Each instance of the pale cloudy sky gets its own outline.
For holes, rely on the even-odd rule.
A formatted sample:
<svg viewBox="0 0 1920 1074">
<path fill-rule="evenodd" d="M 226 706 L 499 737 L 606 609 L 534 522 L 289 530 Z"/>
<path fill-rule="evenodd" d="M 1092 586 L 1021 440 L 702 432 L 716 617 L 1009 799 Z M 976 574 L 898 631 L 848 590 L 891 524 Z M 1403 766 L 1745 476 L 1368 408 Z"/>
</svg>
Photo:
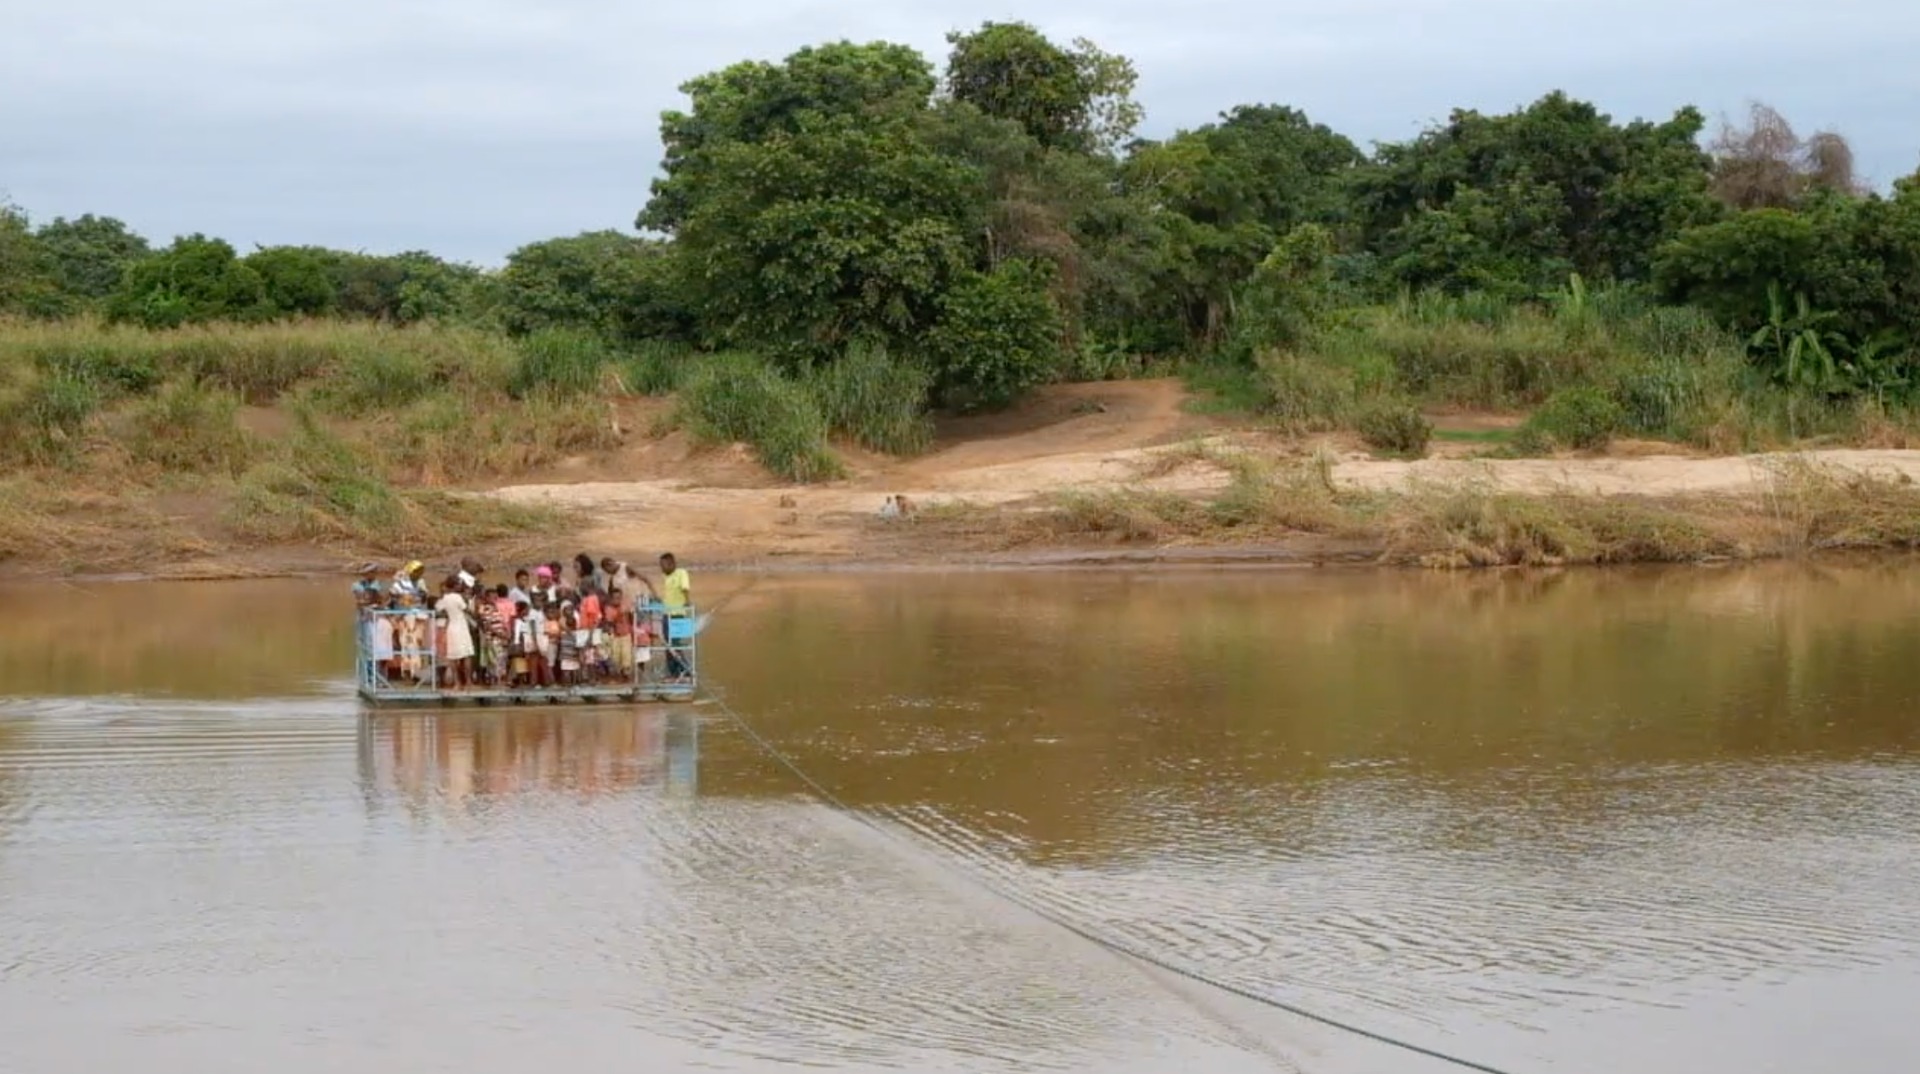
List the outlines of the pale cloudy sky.
<svg viewBox="0 0 1920 1074">
<path fill-rule="evenodd" d="M 0 19 L 0 191 L 41 219 L 92 211 L 121 217 L 157 242 L 196 229 L 250 245 L 305 242 L 382 252 L 418 248 L 490 264 L 524 241 L 600 227 L 630 228 L 658 159 L 657 116 L 687 78 L 743 58 L 776 59 L 805 44 L 841 38 L 904 41 L 940 61 L 945 31 L 991 19 L 1026 19 L 1062 42 L 1080 34 L 1137 61 L 1149 135 L 1201 123 L 1238 102 L 1291 103 L 1361 142 L 1404 138 L 1457 105 L 1503 111 L 1561 87 L 1620 116 L 1662 116 L 1689 102 L 1716 116 L 1757 97 L 1775 105 L 1804 131 L 1833 126 L 1852 138 L 1867 176 L 1881 185 L 1920 166 L 1920 14 L 1910 0 L 1580 0 L 1055 0 L 1051 2 L 698 0 L 664 5 L 567 0 L 9 0 Z"/>
</svg>

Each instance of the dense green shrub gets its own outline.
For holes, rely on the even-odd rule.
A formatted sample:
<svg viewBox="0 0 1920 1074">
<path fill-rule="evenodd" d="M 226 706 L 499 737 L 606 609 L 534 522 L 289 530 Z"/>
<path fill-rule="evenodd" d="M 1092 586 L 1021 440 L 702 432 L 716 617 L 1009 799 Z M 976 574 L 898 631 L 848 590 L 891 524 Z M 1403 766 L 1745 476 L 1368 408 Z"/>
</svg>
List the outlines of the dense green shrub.
<svg viewBox="0 0 1920 1074">
<path fill-rule="evenodd" d="M 216 320 L 255 320 L 273 313 L 261 275 L 239 258 L 230 243 L 196 234 L 179 238 L 167 248 L 129 266 L 114 297 L 106 305 L 111 320 L 133 322 L 148 328 L 170 328 Z"/>
<path fill-rule="evenodd" d="M 1626 415 L 1620 404 L 1599 387 L 1585 385 L 1565 389 L 1553 395 L 1529 417 L 1523 428 L 1523 438 L 1532 443 L 1544 442 L 1576 450 L 1598 450 L 1604 448 L 1625 423 Z"/>
<path fill-rule="evenodd" d="M 1049 272 L 1035 262 L 1014 260 L 1002 263 L 991 273 L 966 273 L 940 301 L 941 318 L 927 339 L 927 348 L 936 361 L 936 389 L 943 403 L 961 409 L 1001 407 L 1050 377 L 1058 365 L 1062 318 L 1046 288 Z"/>
<path fill-rule="evenodd" d="M 1433 430 L 1431 423 L 1414 403 L 1404 399 L 1378 398 L 1361 405 L 1355 416 L 1354 425 L 1364 442 L 1376 450 L 1407 458 L 1420 458 L 1426 455 Z"/>
</svg>

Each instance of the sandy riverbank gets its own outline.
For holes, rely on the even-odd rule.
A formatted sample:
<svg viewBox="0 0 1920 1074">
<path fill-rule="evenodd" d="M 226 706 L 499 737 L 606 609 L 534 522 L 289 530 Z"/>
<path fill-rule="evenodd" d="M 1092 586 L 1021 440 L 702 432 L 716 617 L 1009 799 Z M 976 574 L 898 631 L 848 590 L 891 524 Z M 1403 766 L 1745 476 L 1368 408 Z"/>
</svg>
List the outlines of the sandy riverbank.
<svg viewBox="0 0 1920 1074">
<path fill-rule="evenodd" d="M 571 521 L 564 530 L 485 551 L 509 561 L 536 547 L 562 557 L 582 549 L 643 560 L 670 549 L 706 569 L 801 569 L 1174 563 L 1365 563 L 1379 560 L 1392 535 L 1354 526 L 1291 530 L 1283 526 L 1169 539 L 1019 526 L 1020 519 L 1053 509 L 1063 495 L 1217 496 L 1235 480 L 1230 458 L 1299 467 L 1312 458 L 1333 489 L 1385 494 L 1463 488 L 1570 503 L 1591 499 L 1629 501 L 1656 512 L 1668 504 L 1679 517 L 1710 501 L 1720 516 L 1748 510 L 1760 521 L 1780 515 L 1776 494 L 1782 467 L 1810 465 L 1837 475 L 1870 474 L 1892 488 L 1920 480 L 1920 451 L 1832 450 L 1789 456 L 1704 457 L 1667 445 L 1625 444 L 1604 458 L 1471 459 L 1483 445 L 1436 441 L 1436 457 L 1414 462 L 1375 459 L 1340 437 L 1288 441 L 1190 413 L 1177 381 L 1136 381 L 1058 387 L 1011 413 L 953 420 L 943 424 L 935 451 L 908 461 L 850 453 L 848 478 L 824 485 L 788 488 L 771 480 L 743 449 L 697 450 L 677 436 L 660 439 L 637 436 L 616 452 L 579 458 L 499 487 L 464 490 L 472 494 L 560 507 Z M 368 554 L 359 548 L 299 546 L 210 552 L 189 547 L 132 570 L 162 577 L 237 577 L 339 571 Z M 899 522 L 881 520 L 878 510 L 890 494 L 905 494 L 918 508 L 918 518 Z M 64 573 L 60 564 L 16 561 L 3 567 L 9 574 Z M 1469 427 L 1500 419 L 1469 416 L 1450 420 Z M 626 415 L 628 428 L 646 428 L 647 413 Z"/>
</svg>

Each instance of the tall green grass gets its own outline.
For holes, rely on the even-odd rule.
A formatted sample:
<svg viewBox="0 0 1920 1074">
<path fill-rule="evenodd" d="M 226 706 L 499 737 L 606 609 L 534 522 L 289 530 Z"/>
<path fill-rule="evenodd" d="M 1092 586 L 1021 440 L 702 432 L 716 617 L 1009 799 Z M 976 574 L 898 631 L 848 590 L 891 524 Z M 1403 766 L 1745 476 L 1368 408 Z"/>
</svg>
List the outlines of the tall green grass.
<svg viewBox="0 0 1920 1074">
<path fill-rule="evenodd" d="M 864 448 L 894 455 L 916 455 L 931 446 L 933 429 L 926 411 L 933 380 L 931 371 L 915 363 L 895 360 L 879 346 L 855 346 L 837 360 L 808 371 L 803 382 L 832 432 L 847 437 Z"/>
<path fill-rule="evenodd" d="M 844 470 L 828 446 L 828 424 L 812 394 L 804 386 L 785 377 L 765 361 L 746 355 L 725 355 L 703 361 L 680 392 L 677 415 L 699 441 L 710 443 L 742 442 L 751 446 L 764 466 L 773 473 L 793 481 L 806 482 L 838 477 Z"/>
<path fill-rule="evenodd" d="M 372 407 L 405 405 L 432 386 L 454 384 L 495 391 L 504 390 L 521 357 L 506 338 L 469 329 L 436 326 L 394 327 L 360 321 L 310 321 L 255 325 L 215 325 L 160 331 L 79 320 L 52 323 L 0 322 L 0 370 L 28 370 L 86 380 L 108 397 L 145 394 L 167 381 L 185 379 L 237 394 L 248 405 L 268 405 L 302 384 L 321 382 L 331 409 L 353 412 Z"/>
<path fill-rule="evenodd" d="M 573 329 L 546 329 L 528 336 L 519 343 L 520 359 L 509 387 L 514 397 L 525 398 L 538 394 L 561 398 L 585 395 L 601 390 L 605 383 L 605 377 L 616 356 L 603 338 L 597 334 Z"/>
<path fill-rule="evenodd" d="M 690 345 L 666 341 L 644 341 L 636 345 L 616 366 L 624 390 L 633 394 L 648 396 L 664 396 L 677 392 L 695 369 L 700 358 Z"/>
</svg>

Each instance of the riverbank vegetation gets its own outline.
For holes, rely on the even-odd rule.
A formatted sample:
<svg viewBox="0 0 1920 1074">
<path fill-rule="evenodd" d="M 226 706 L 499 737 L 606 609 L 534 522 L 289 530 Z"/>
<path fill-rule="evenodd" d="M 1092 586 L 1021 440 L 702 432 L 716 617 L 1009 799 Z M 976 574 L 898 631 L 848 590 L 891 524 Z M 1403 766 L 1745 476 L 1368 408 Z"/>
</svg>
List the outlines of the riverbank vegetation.
<svg viewBox="0 0 1920 1074">
<path fill-rule="evenodd" d="M 805 483 L 844 474 L 841 446 L 908 455 L 931 445 L 931 413 L 997 409 L 1043 383 L 1182 373 L 1210 408 L 1295 433 L 1347 431 L 1384 456 L 1420 457 L 1434 439 L 1428 415 L 1443 408 L 1527 416 L 1519 431 L 1487 449 L 1512 455 L 1601 450 L 1616 437 L 1663 440 L 1718 453 L 1821 443 L 1906 446 L 1920 436 L 1920 173 L 1877 189 L 1855 175 L 1845 138 L 1827 131 L 1804 138 L 1763 105 L 1712 134 L 1699 110 L 1621 122 L 1559 92 L 1503 115 L 1459 111 L 1411 140 L 1365 148 L 1286 104 L 1236 104 L 1209 123 L 1159 139 L 1139 138 L 1134 65 L 1083 40 L 1061 45 L 1025 23 L 994 23 L 952 35 L 944 68 L 904 45 L 832 43 L 711 73 L 685 84 L 686 106 L 660 117 L 665 160 L 630 234 L 612 229 L 530 243 L 492 269 L 449 262 L 423 251 L 381 255 L 288 245 L 241 252 L 217 237 L 185 235 L 160 248 L 109 216 L 32 222 L 22 210 L 0 206 L 0 454 L 33 493 L 19 518 L 67 518 L 58 490 L 217 491 L 235 539 L 433 546 L 555 522 L 431 490 L 501 478 L 614 444 L 623 434 L 603 403 L 623 395 L 675 397 L 651 431 L 680 427 L 703 442 L 746 442 L 775 476 Z M 36 546 L 15 523 L 0 552 Z"/>
<path fill-rule="evenodd" d="M 986 506 L 957 501 L 930 513 L 926 524 L 973 547 L 999 549 L 1105 546 L 1277 546 L 1304 533 L 1333 541 L 1323 553 L 1340 559 L 1445 569 L 1504 566 L 1552 566 L 1771 559 L 1831 552 L 1920 548 L 1920 486 L 1898 477 L 1839 470 L 1787 455 L 1766 469 L 1758 496 L 1699 494 L 1603 497 L 1569 488 L 1523 491 L 1477 480 L 1370 489 L 1337 484 L 1326 456 L 1281 461 L 1232 449 L 1193 445 L 1154 456 L 1151 468 L 1161 472 L 1192 464 L 1218 468 L 1226 479 L 1209 492 L 1120 487 L 1058 493 L 1035 505 Z"/>
</svg>

